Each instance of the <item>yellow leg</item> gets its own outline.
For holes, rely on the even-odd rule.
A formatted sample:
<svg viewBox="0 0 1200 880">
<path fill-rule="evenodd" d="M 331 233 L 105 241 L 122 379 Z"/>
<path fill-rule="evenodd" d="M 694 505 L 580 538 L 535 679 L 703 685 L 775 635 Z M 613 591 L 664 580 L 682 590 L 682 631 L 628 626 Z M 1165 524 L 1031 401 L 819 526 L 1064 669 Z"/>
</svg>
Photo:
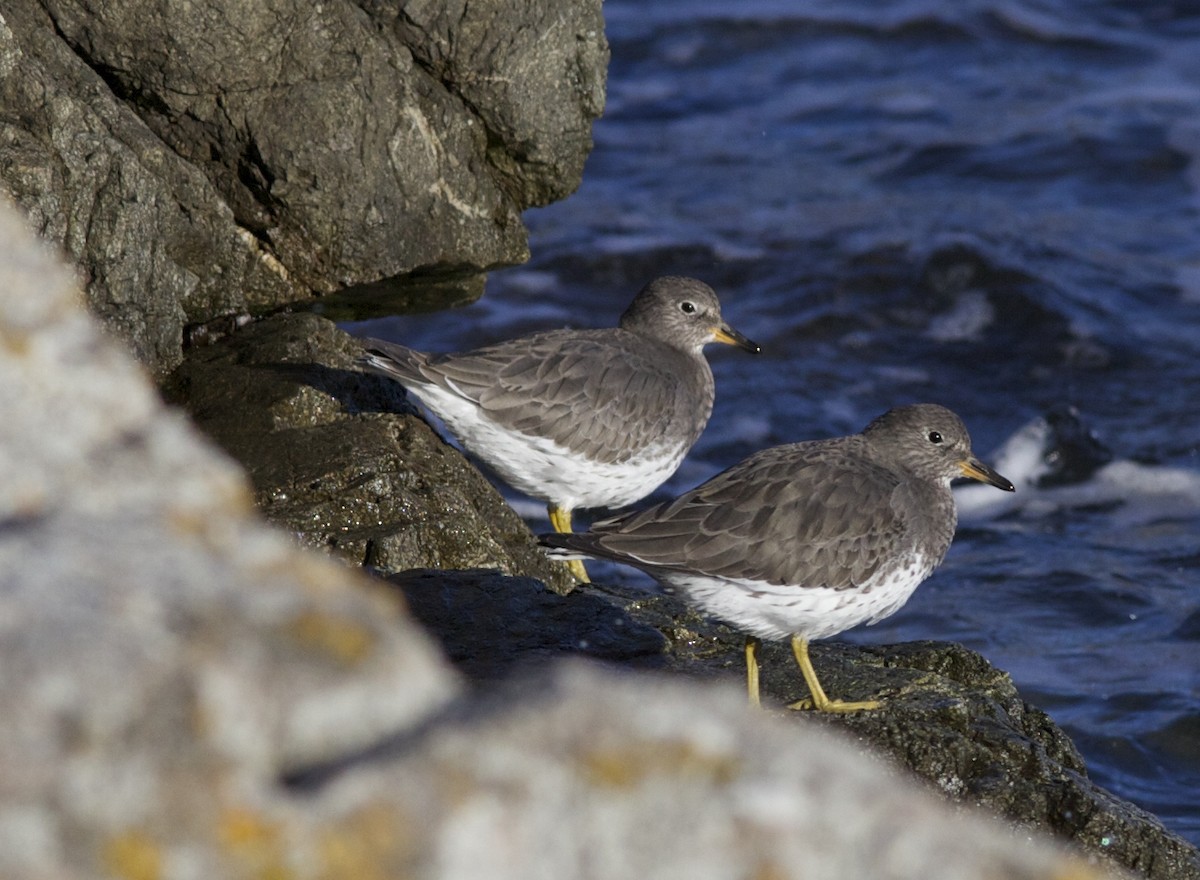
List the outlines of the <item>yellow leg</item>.
<svg viewBox="0 0 1200 880">
<path fill-rule="evenodd" d="M 793 635 L 791 642 L 794 656 L 812 696 L 811 699 L 804 699 L 790 705 L 791 709 L 803 709 L 814 708 L 821 712 L 846 713 L 879 708 L 880 703 L 876 701 L 847 702 L 840 700 L 831 700 L 826 694 L 820 684 L 810 659 L 807 640 Z"/>
<path fill-rule="evenodd" d="M 571 511 L 552 504 L 547 507 L 551 526 L 557 533 L 571 533 Z M 580 583 L 590 583 L 585 567 L 581 560 L 568 560 L 566 563 L 573 577 Z"/>
<path fill-rule="evenodd" d="M 746 664 L 748 697 L 750 706 L 755 709 L 761 708 L 759 685 L 759 665 L 757 655 L 760 641 L 752 636 L 747 636 L 745 642 L 745 660 Z"/>
</svg>

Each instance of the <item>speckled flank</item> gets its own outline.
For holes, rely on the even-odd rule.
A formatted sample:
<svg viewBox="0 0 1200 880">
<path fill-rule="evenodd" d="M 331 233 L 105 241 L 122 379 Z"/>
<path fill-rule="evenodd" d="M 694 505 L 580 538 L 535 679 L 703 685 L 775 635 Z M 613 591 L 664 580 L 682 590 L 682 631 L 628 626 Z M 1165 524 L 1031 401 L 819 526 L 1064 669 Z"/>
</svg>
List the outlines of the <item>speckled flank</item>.
<svg viewBox="0 0 1200 880">
<path fill-rule="evenodd" d="M 481 414 L 478 406 L 439 386 L 420 386 L 413 391 L 470 450 L 475 450 L 504 481 L 522 493 L 546 501 L 551 501 L 568 510 L 598 507 L 620 507 L 645 497 L 675 472 L 691 444 L 678 443 L 671 448 L 657 445 L 647 448 L 631 459 L 619 461 L 598 460 L 570 449 L 547 437 L 511 429 Z"/>
<path fill-rule="evenodd" d="M 888 616 L 903 606 L 933 568 L 917 553 L 909 565 L 900 569 L 880 572 L 857 589 L 835 589 L 821 586 L 783 585 L 745 579 L 717 578 L 671 572 L 662 574 L 663 581 L 705 612 L 761 638 L 781 641 L 797 634 L 809 640 L 826 638 L 863 623 L 870 623 Z"/>
</svg>

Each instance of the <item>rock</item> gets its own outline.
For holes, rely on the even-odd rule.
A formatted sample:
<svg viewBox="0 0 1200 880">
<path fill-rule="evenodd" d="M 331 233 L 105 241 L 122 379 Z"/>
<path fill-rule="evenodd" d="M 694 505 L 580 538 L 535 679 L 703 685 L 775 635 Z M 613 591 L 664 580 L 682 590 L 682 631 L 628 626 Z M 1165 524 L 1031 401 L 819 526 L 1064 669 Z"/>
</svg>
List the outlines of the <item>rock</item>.
<svg viewBox="0 0 1200 880">
<path fill-rule="evenodd" d="M 7 192 L 28 216 L 32 229 L 67 253 L 84 280 L 87 299 L 96 314 L 149 366 L 158 367 L 179 362 L 184 326 L 222 314 L 270 308 L 301 295 L 252 234 L 239 225 L 228 205 L 202 172 L 164 144 L 61 37 L 39 2 L 13 0 L 0 11 L 0 103 L 7 111 L 0 146 L 0 193 Z"/>
<path fill-rule="evenodd" d="M 880 760 L 813 726 L 750 713 L 736 689 L 559 663 L 537 675 L 523 677 L 445 716 L 429 735 L 379 749 L 349 765 L 320 769 L 292 780 L 300 794 L 342 807 L 325 821 L 345 828 L 347 861 L 444 878 L 596 877 L 779 878 L 783 877 L 966 880 L 989 878 L 1096 878 L 1108 875 L 1101 866 L 951 808 Z M 376 834 L 354 833 L 354 823 L 378 827 Z M 397 826 L 406 830 L 401 838 L 382 833 Z"/>
<path fill-rule="evenodd" d="M 520 23 L 499 25 L 508 11 L 499 3 L 482 4 L 456 0 L 411 0 L 398 13 L 393 3 L 370 0 L 362 5 L 374 19 L 388 23 L 422 68 L 431 72 L 478 116 L 488 134 L 505 147 L 488 155 L 514 197 L 529 205 L 544 205 L 570 195 L 581 180 L 584 161 L 592 148 L 591 123 L 604 110 L 606 73 L 609 56 L 599 4 L 587 7 L 537 0 L 520 4 Z M 531 100 L 532 95 L 548 95 L 551 101 Z"/>
<path fill-rule="evenodd" d="M 534 576 L 565 592 L 574 584 L 564 565 L 547 559 L 539 550 L 529 529 L 485 478 L 457 451 L 443 442 L 413 408 L 399 384 L 363 372 L 354 362 L 362 350 L 355 340 L 318 315 L 300 313 L 266 318 L 211 346 L 196 350 L 165 383 L 168 398 L 186 407 L 200 427 L 246 467 L 254 483 L 259 507 L 267 517 L 296 534 L 304 544 L 328 551 L 357 565 L 369 564 L 385 570 L 495 568 L 508 574 Z"/>
<path fill-rule="evenodd" d="M 761 668 L 764 699 L 772 706 L 766 713 L 793 726 L 820 727 L 846 734 L 873 753 L 883 754 L 956 802 L 1000 815 L 1018 827 L 1059 836 L 1100 860 L 1157 880 L 1200 877 L 1200 853 L 1149 814 L 1089 781 L 1084 761 L 1064 733 L 1041 711 L 1023 701 L 1008 676 L 975 653 L 954 644 L 927 642 L 861 648 L 820 642 L 810 648 L 826 691 L 847 699 L 884 698 L 883 710 L 840 716 L 786 710 L 786 705 L 808 695 L 787 645 L 764 643 Z M 480 689 L 493 689 L 500 676 L 540 665 L 553 657 L 582 656 L 641 670 L 667 670 L 693 678 L 724 681 L 744 696 L 743 636 L 711 622 L 671 597 L 635 588 L 596 584 L 582 586 L 564 600 L 532 581 L 472 573 L 411 574 L 389 579 L 402 591 L 417 618 L 438 637 L 455 665 Z"/>
<path fill-rule="evenodd" d="M 666 641 L 662 633 L 594 586 L 575 592 L 569 601 L 532 578 L 510 578 L 493 571 L 457 571 L 413 570 L 387 576 L 387 581 L 400 590 L 413 617 L 439 639 L 448 658 L 481 690 L 487 690 L 512 677 L 544 667 L 545 663 L 566 657 L 583 657 L 635 667 L 662 668 Z"/>
<path fill-rule="evenodd" d="M 454 695 L 460 685 L 427 639 L 403 614 L 401 604 L 340 564 L 298 552 L 291 540 L 261 523 L 241 471 L 212 449 L 180 415 L 166 411 L 145 376 L 82 309 L 70 275 L 34 244 L 7 207 L 0 214 L 0 402 L 5 416 L 0 425 L 0 702 L 0 877 L 82 876 L 107 863 L 117 876 L 160 876 L 129 870 L 130 860 L 150 859 L 160 835 L 184 835 L 219 828 L 225 815 L 258 798 L 281 773 L 361 749 L 418 724 Z"/>
<path fill-rule="evenodd" d="M 99 4 L 13 0 L 0 13 L 0 98 L 7 120 L 0 143 L 0 186 L 22 206 L 38 234 L 64 248 L 83 276 L 92 309 L 155 371 L 164 372 L 181 361 L 185 329 L 231 313 L 265 313 L 278 305 L 422 270 L 440 269 L 467 276 L 528 259 L 522 211 L 576 189 L 590 145 L 590 123 L 602 110 L 608 52 L 598 0 L 511 0 L 482 4 L 384 4 L 380 3 L 216 0 L 171 5 L 112 0 Z"/>
<path fill-rule="evenodd" d="M 393 594 L 349 568 L 301 548 L 257 518 L 242 474 L 177 414 L 160 405 L 146 377 L 85 312 L 68 275 L 32 242 L 13 215 L 0 208 L 0 495 L 0 875 L 7 879 L 265 877 L 323 880 L 371 877 L 708 877 L 1052 878 L 1099 879 L 1102 867 L 950 808 L 854 747 L 813 726 L 746 711 L 738 688 L 566 666 L 480 690 L 464 690 Z M 528 592 L 520 620 L 496 628 L 488 604 L 475 606 L 476 624 L 539 646 L 545 614 L 615 659 L 630 653 L 650 661 L 658 638 L 643 626 L 610 638 L 625 607 L 595 592 L 562 600 L 530 580 L 506 579 L 507 586 Z M 304 413 L 317 424 L 334 416 L 329 391 L 286 392 L 265 408 L 264 420 Z M 279 362 L 246 367 L 304 384 L 312 369 Z M 254 350 L 302 351 L 300 340 L 277 337 Z M 317 322 L 286 323 L 298 336 L 331 334 Z M 479 582 L 495 601 L 502 597 L 494 574 Z M 409 576 L 408 585 L 428 592 L 429 577 Z M 439 613 L 461 621 L 460 605 Z"/>
</svg>

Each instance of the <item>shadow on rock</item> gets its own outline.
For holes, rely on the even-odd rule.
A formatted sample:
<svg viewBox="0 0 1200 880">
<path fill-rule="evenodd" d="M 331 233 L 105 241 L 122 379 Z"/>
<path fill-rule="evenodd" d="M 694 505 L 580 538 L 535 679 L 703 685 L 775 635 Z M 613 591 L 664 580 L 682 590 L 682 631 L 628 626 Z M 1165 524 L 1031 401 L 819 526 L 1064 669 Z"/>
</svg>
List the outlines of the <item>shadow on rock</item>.
<svg viewBox="0 0 1200 880">
<path fill-rule="evenodd" d="M 484 477 L 456 450 L 444 443 L 417 413 L 400 384 L 361 372 L 355 366 L 361 344 L 330 322 L 312 313 L 280 314 L 254 323 L 213 345 L 195 349 L 165 383 L 164 396 L 189 410 L 196 424 L 244 466 L 253 480 L 260 509 L 267 517 L 295 534 L 302 542 L 357 564 L 370 563 L 384 570 L 497 568 L 511 575 L 535 577 L 564 593 L 574 585 L 564 565 L 547 560 L 525 524 Z"/>
<path fill-rule="evenodd" d="M 476 685 L 491 684 L 526 666 L 572 655 L 643 667 L 663 666 L 667 639 L 651 625 L 634 619 L 623 605 L 598 589 L 586 586 L 564 599 L 533 578 L 507 577 L 493 570 L 441 571 L 425 569 L 390 575 L 385 580 L 403 593 L 411 612 L 442 645 L 452 663 Z"/>
</svg>

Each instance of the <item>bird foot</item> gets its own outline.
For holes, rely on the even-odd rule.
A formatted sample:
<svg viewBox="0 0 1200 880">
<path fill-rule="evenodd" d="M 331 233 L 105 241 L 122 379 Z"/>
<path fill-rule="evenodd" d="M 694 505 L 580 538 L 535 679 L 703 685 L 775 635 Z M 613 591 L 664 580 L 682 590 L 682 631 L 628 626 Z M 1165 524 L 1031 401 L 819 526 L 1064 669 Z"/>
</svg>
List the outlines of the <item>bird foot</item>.
<svg viewBox="0 0 1200 880">
<path fill-rule="evenodd" d="M 577 582 L 582 584 L 591 583 L 586 570 L 584 563 L 580 560 L 568 560 L 566 563 L 570 572 Z"/>
<path fill-rule="evenodd" d="M 860 701 L 826 700 L 821 702 L 817 702 L 810 698 L 805 698 L 790 704 L 787 708 L 798 711 L 813 710 L 838 714 L 845 714 L 854 712 L 874 710 L 881 707 L 881 702 L 876 700 Z"/>
</svg>

